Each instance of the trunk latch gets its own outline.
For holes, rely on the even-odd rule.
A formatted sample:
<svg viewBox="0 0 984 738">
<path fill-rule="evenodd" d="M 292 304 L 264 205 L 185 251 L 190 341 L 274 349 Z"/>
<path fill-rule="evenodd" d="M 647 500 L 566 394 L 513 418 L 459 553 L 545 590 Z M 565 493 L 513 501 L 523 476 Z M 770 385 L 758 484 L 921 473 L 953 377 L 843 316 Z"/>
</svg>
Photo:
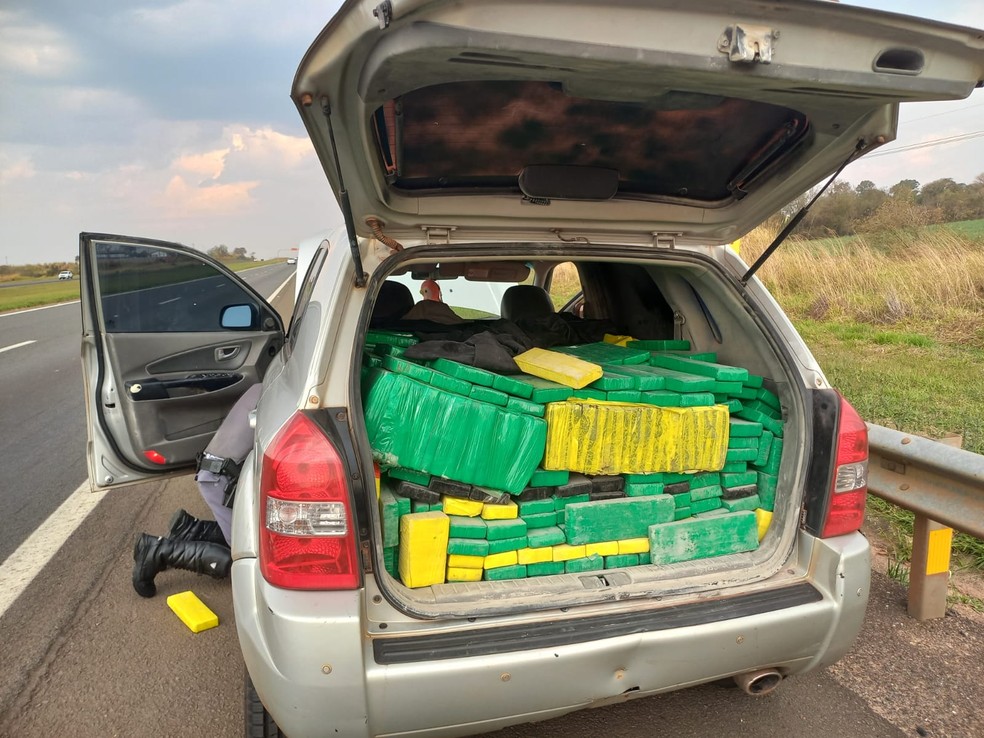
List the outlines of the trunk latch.
<svg viewBox="0 0 984 738">
<path fill-rule="evenodd" d="M 433 245 L 437 244 L 444 245 L 450 245 L 452 232 L 456 230 L 457 226 L 445 226 L 423 225 L 420 227 L 426 235 L 426 240 L 428 245 Z"/>
<path fill-rule="evenodd" d="M 772 48 L 773 40 L 779 38 L 779 31 L 763 26 L 753 26 L 741 24 L 736 24 L 725 29 L 718 41 L 718 50 L 723 53 L 727 53 L 731 62 L 740 63 L 756 63 L 769 64 L 772 60 Z"/>
</svg>

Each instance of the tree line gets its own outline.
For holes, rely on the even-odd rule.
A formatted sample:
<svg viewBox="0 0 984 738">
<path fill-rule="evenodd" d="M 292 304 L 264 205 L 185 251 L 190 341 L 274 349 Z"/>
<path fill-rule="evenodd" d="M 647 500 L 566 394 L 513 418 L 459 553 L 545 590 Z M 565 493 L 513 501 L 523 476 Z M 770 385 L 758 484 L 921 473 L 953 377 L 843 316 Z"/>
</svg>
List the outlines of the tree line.
<svg viewBox="0 0 984 738">
<path fill-rule="evenodd" d="M 959 183 L 950 178 L 942 178 L 922 185 L 915 179 L 904 179 L 886 189 L 881 189 L 868 179 L 854 186 L 846 181 L 835 181 L 817 201 L 796 230 L 797 235 L 808 238 L 842 236 L 984 218 L 984 172 L 971 183 Z M 814 196 L 815 190 L 796 199 L 780 212 L 783 218 L 791 217 Z"/>
</svg>

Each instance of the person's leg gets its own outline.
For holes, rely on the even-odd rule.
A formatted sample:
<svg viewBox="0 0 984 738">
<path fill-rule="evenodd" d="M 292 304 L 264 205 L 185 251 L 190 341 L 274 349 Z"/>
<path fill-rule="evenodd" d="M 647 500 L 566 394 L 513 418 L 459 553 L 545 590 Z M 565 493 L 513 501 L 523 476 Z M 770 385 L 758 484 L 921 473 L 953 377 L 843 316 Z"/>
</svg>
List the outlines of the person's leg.
<svg viewBox="0 0 984 738">
<path fill-rule="evenodd" d="M 167 538 L 140 534 L 135 542 L 134 551 L 135 564 L 132 576 L 132 581 L 135 591 L 142 597 L 152 597 L 156 594 L 155 575 L 169 568 L 187 570 L 219 579 L 228 576 L 232 561 L 229 548 L 221 544 L 199 541 L 178 541 Z"/>
</svg>

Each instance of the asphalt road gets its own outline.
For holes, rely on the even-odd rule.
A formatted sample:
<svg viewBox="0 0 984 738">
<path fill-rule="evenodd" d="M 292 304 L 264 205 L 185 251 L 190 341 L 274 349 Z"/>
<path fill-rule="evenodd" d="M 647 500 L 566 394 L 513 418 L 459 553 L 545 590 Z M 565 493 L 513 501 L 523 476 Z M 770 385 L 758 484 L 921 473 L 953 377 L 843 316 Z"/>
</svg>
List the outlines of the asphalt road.
<svg viewBox="0 0 984 738">
<path fill-rule="evenodd" d="M 0 562 L 6 559 L 87 477 L 85 458 L 85 417 L 80 356 L 81 319 L 79 302 L 45 308 L 0 315 L 0 511 Z M 279 264 L 245 271 L 240 274 L 263 295 L 270 295 L 294 270 L 293 266 Z"/>
</svg>

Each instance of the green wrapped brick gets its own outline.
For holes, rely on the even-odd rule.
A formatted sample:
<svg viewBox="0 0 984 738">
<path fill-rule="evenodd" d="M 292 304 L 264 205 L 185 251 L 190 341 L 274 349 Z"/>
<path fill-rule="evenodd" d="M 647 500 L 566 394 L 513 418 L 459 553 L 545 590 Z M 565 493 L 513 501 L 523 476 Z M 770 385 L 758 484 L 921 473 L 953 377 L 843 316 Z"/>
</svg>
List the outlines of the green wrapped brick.
<svg viewBox="0 0 984 738">
<path fill-rule="evenodd" d="M 717 403 L 711 393 L 680 393 L 680 407 L 697 407 L 710 406 Z"/>
<path fill-rule="evenodd" d="M 394 479 L 402 481 L 406 481 L 417 484 L 426 488 L 430 483 L 430 475 L 413 469 L 409 469 L 405 467 L 392 467 L 386 471 L 388 476 Z"/>
<path fill-rule="evenodd" d="M 674 521 L 679 521 L 691 517 L 692 513 L 690 507 L 679 507 L 674 510 Z"/>
<path fill-rule="evenodd" d="M 721 473 L 721 486 L 726 489 L 739 487 L 756 484 L 757 476 L 755 471 L 748 471 L 740 473 Z"/>
<path fill-rule="evenodd" d="M 383 550 L 383 561 L 385 571 L 391 576 L 395 578 L 398 576 L 398 560 L 399 550 L 398 545 L 394 547 L 385 547 Z"/>
<path fill-rule="evenodd" d="M 487 524 L 484 519 L 477 517 L 473 517 L 455 516 L 449 516 L 450 522 L 450 537 L 473 539 L 485 539 L 487 531 Z"/>
<path fill-rule="evenodd" d="M 582 388 L 574 390 L 573 397 L 581 399 L 607 400 L 607 392 L 589 387 Z"/>
<path fill-rule="evenodd" d="M 729 437 L 759 437 L 763 432 L 763 427 L 761 423 L 748 421 L 733 417 L 729 418 Z"/>
<path fill-rule="evenodd" d="M 774 437 L 769 431 L 763 431 L 763 435 L 759 438 L 758 453 L 756 459 L 751 462 L 754 466 L 763 466 L 767 463 L 771 450 Z"/>
<path fill-rule="evenodd" d="M 641 393 L 637 390 L 620 390 L 607 393 L 607 400 L 612 402 L 641 403 Z"/>
<path fill-rule="evenodd" d="M 664 378 L 664 386 L 666 390 L 689 393 L 700 392 L 712 392 L 715 380 L 712 378 L 678 371 L 653 365 L 650 370 Z"/>
<path fill-rule="evenodd" d="M 604 342 L 567 346 L 555 346 L 550 350 L 573 356 L 588 362 L 596 364 L 631 365 L 643 364 L 649 361 L 650 351 L 624 347 Z"/>
<path fill-rule="evenodd" d="M 660 495 L 664 493 L 665 484 L 661 482 L 641 483 L 636 483 L 626 482 L 624 490 L 627 497 L 639 497 Z"/>
<path fill-rule="evenodd" d="M 760 437 L 742 437 L 729 437 L 728 446 L 729 449 L 736 448 L 753 448 L 758 450 L 760 443 Z"/>
<path fill-rule="evenodd" d="M 430 367 L 443 373 L 470 383 L 474 385 L 482 386 L 492 388 L 495 375 L 485 370 L 444 358 L 439 358 L 430 362 Z"/>
<path fill-rule="evenodd" d="M 439 511 L 443 510 L 443 503 L 428 503 L 415 500 L 411 500 L 411 512 L 415 513 L 432 511 L 436 510 Z"/>
<path fill-rule="evenodd" d="M 746 471 L 748 467 L 748 463 L 741 461 L 737 462 L 731 462 L 727 463 L 720 469 L 721 473 L 738 473 Z"/>
<path fill-rule="evenodd" d="M 610 569 L 634 566 L 638 566 L 640 562 L 640 558 L 638 554 L 620 554 L 618 555 L 612 555 L 604 557 L 605 565 L 605 569 Z"/>
<path fill-rule="evenodd" d="M 783 442 L 782 438 L 774 437 L 772 443 L 769 453 L 768 459 L 764 465 L 756 465 L 756 469 L 774 475 L 778 475 L 781 461 Z"/>
<path fill-rule="evenodd" d="M 600 379 L 590 383 L 589 388 L 606 392 L 625 390 L 629 390 L 634 388 L 632 378 L 622 374 L 605 371 Z"/>
<path fill-rule="evenodd" d="M 740 392 L 742 390 L 743 386 L 741 382 L 733 382 L 715 381 L 713 391 L 716 394 L 722 394 L 727 395 Z"/>
<path fill-rule="evenodd" d="M 377 344 L 374 348 L 375 353 L 381 356 L 385 356 L 387 355 L 397 357 L 403 357 L 406 351 L 406 347 L 389 344 Z"/>
<path fill-rule="evenodd" d="M 528 530 L 527 533 L 528 546 L 531 548 L 542 548 L 565 543 L 566 539 L 564 531 L 559 527 L 551 527 Z"/>
<path fill-rule="evenodd" d="M 626 498 L 568 505 L 566 509 L 566 530 L 567 542 L 572 545 L 644 537 L 652 524 L 672 521 L 674 507 L 672 498 L 666 494 L 657 496 Z"/>
<path fill-rule="evenodd" d="M 570 477 L 570 472 L 567 470 L 546 470 L 539 466 L 532 474 L 529 484 L 530 487 L 554 487 L 568 484 Z"/>
<path fill-rule="evenodd" d="M 534 500 L 518 500 L 517 503 L 519 511 L 519 516 L 525 518 L 531 515 L 554 512 L 556 508 L 552 497 L 546 497 L 546 498 Z"/>
<path fill-rule="evenodd" d="M 649 361 L 653 365 L 676 371 L 710 377 L 718 382 L 734 382 L 741 383 L 748 378 L 749 372 L 745 368 L 701 361 L 673 354 L 659 353 L 654 353 Z"/>
<path fill-rule="evenodd" d="M 552 381 L 526 374 L 512 376 L 512 380 L 530 386 L 530 401 L 540 404 L 545 404 L 551 402 L 564 402 L 573 395 L 573 388 L 562 385 Z"/>
<path fill-rule="evenodd" d="M 566 573 L 577 573 L 600 570 L 604 570 L 604 558 L 599 555 L 595 554 L 590 556 L 567 560 L 565 563 L 565 569 Z"/>
<path fill-rule="evenodd" d="M 762 506 L 758 495 L 751 496 L 734 499 L 722 499 L 722 507 L 729 512 L 745 511 L 750 510 L 754 510 Z"/>
<path fill-rule="evenodd" d="M 738 399 L 730 398 L 724 395 L 715 395 L 714 398 L 716 404 L 721 404 L 726 406 L 729 413 L 734 414 L 740 411 L 743 407 L 742 403 Z"/>
<path fill-rule="evenodd" d="M 382 368 L 382 357 L 377 355 L 366 352 L 364 352 L 362 356 L 362 363 L 364 367 L 371 368 Z"/>
<path fill-rule="evenodd" d="M 639 484 L 662 483 L 666 483 L 667 474 L 662 472 L 646 474 L 627 474 L 621 475 L 625 478 L 626 484 Z"/>
<path fill-rule="evenodd" d="M 750 374 L 743 383 L 746 387 L 755 388 L 759 388 L 763 387 L 764 379 L 762 376 Z"/>
<path fill-rule="evenodd" d="M 504 375 L 494 374 L 493 376 L 492 387 L 495 389 L 520 399 L 530 400 L 533 393 L 533 387 L 529 384 L 518 380 L 512 377 Z"/>
<path fill-rule="evenodd" d="M 774 510 L 778 476 L 759 472 L 757 476 L 757 486 L 760 503 L 760 508 L 770 511 Z"/>
<path fill-rule="evenodd" d="M 484 539 L 477 539 L 450 537 L 447 550 L 448 554 L 454 554 L 472 556 L 485 556 L 489 554 L 489 542 Z"/>
<path fill-rule="evenodd" d="M 552 510 L 551 511 L 524 515 L 522 519 L 526 522 L 528 530 L 555 526 L 558 522 L 558 513 Z"/>
<path fill-rule="evenodd" d="M 384 369 L 389 371 L 408 376 L 425 384 L 429 383 L 432 377 L 432 370 L 428 368 L 407 360 L 393 356 L 384 356 L 382 361 Z"/>
<path fill-rule="evenodd" d="M 778 397 L 767 389 L 759 388 L 756 394 L 756 399 L 777 412 L 781 413 L 781 404 Z"/>
<path fill-rule="evenodd" d="M 741 462 L 745 463 L 753 461 L 757 458 L 758 452 L 756 448 L 729 448 L 726 453 L 725 460 L 725 464 L 729 464 L 735 462 Z"/>
<path fill-rule="evenodd" d="M 441 391 L 400 374 L 378 370 L 369 370 L 364 399 L 366 427 L 375 458 L 385 465 L 410 467 L 433 475 L 516 494 L 521 492 L 544 457 L 547 425 L 543 419 L 520 413 L 511 413 L 490 404 Z"/>
<path fill-rule="evenodd" d="M 683 403 L 683 396 L 680 392 L 665 390 L 659 390 L 655 391 L 639 392 L 639 402 L 660 407 L 682 407 Z"/>
<path fill-rule="evenodd" d="M 550 561 L 530 564 L 526 565 L 527 573 L 529 577 L 554 575 L 565 573 L 565 561 L 556 562 Z"/>
<path fill-rule="evenodd" d="M 708 499 L 717 497 L 719 498 L 723 496 L 723 488 L 718 484 L 692 488 L 690 489 L 691 504 Z"/>
<path fill-rule="evenodd" d="M 691 515 L 696 515 L 717 509 L 722 507 L 722 501 L 721 496 L 713 496 L 707 498 L 692 502 L 690 507 Z"/>
<path fill-rule="evenodd" d="M 518 564 L 483 570 L 483 579 L 487 581 L 506 580 L 511 579 L 524 578 L 528 577 L 527 566 Z"/>
<path fill-rule="evenodd" d="M 711 510 L 705 511 L 695 514 L 694 518 L 695 517 L 700 518 L 705 518 L 716 517 L 729 514 L 727 510 L 720 506 Z"/>
<path fill-rule="evenodd" d="M 414 334 L 389 331 L 377 330 L 369 330 L 366 334 L 365 342 L 368 344 L 387 344 L 396 346 L 407 347 L 417 344 L 419 341 Z"/>
<path fill-rule="evenodd" d="M 628 377 L 632 382 L 631 388 L 640 391 L 660 390 L 665 389 L 665 377 L 659 373 L 653 372 L 648 364 L 642 365 L 602 365 L 606 373 Z"/>
<path fill-rule="evenodd" d="M 434 387 L 455 394 L 468 397 L 473 385 L 463 380 L 432 370 L 432 375 L 429 384 Z"/>
<path fill-rule="evenodd" d="M 720 474 L 717 472 L 699 472 L 701 473 L 690 474 L 688 479 L 691 489 L 696 488 L 720 484 Z"/>
<path fill-rule="evenodd" d="M 469 395 L 473 399 L 499 406 L 506 407 L 509 397 L 504 393 L 494 389 L 476 384 L 472 386 Z"/>
<path fill-rule="evenodd" d="M 729 393 L 732 396 L 743 401 L 752 401 L 756 399 L 757 391 L 755 388 L 748 387 L 744 385 L 741 385 L 741 389 L 735 392 Z"/>
<path fill-rule="evenodd" d="M 517 551 L 527 547 L 527 536 L 524 535 L 516 537 L 499 539 L 491 539 L 487 541 L 488 547 L 488 555 L 512 551 Z"/>
<path fill-rule="evenodd" d="M 690 491 L 673 494 L 668 495 L 673 499 L 675 508 L 689 507 L 692 500 L 692 496 Z"/>
<path fill-rule="evenodd" d="M 527 529 L 526 523 L 520 518 L 512 518 L 514 519 L 492 520 L 486 520 L 487 529 L 486 533 L 486 537 L 490 542 L 503 539 L 520 537 L 526 535 Z"/>
<path fill-rule="evenodd" d="M 399 519 L 401 515 L 399 498 L 390 489 L 382 488 L 380 493 L 379 502 L 383 548 L 394 547 L 399 544 Z"/>
<path fill-rule="evenodd" d="M 661 565 L 732 554 L 754 550 L 758 546 L 757 525 L 754 512 L 744 511 L 714 517 L 693 519 L 650 526 L 649 533 L 651 563 Z"/>
<path fill-rule="evenodd" d="M 781 421 L 773 418 L 764 413 L 749 407 L 745 407 L 737 414 L 739 418 L 761 424 L 763 428 L 769 431 L 775 436 L 781 438 L 783 434 L 783 427 Z"/>
<path fill-rule="evenodd" d="M 583 492 L 585 493 L 562 497 L 558 496 L 554 498 L 554 502 L 555 510 L 559 511 L 564 509 L 568 505 L 572 503 L 582 503 L 590 501 L 590 492 Z"/>
<path fill-rule="evenodd" d="M 543 417 L 545 412 L 544 405 L 517 397 L 511 396 L 507 396 L 506 409 L 511 411 L 529 414 L 538 417 Z"/>
<path fill-rule="evenodd" d="M 691 347 L 689 340 L 675 340 L 667 339 L 665 340 L 639 340 L 629 341 L 626 345 L 630 348 L 640 349 L 648 351 L 689 351 Z"/>
</svg>

